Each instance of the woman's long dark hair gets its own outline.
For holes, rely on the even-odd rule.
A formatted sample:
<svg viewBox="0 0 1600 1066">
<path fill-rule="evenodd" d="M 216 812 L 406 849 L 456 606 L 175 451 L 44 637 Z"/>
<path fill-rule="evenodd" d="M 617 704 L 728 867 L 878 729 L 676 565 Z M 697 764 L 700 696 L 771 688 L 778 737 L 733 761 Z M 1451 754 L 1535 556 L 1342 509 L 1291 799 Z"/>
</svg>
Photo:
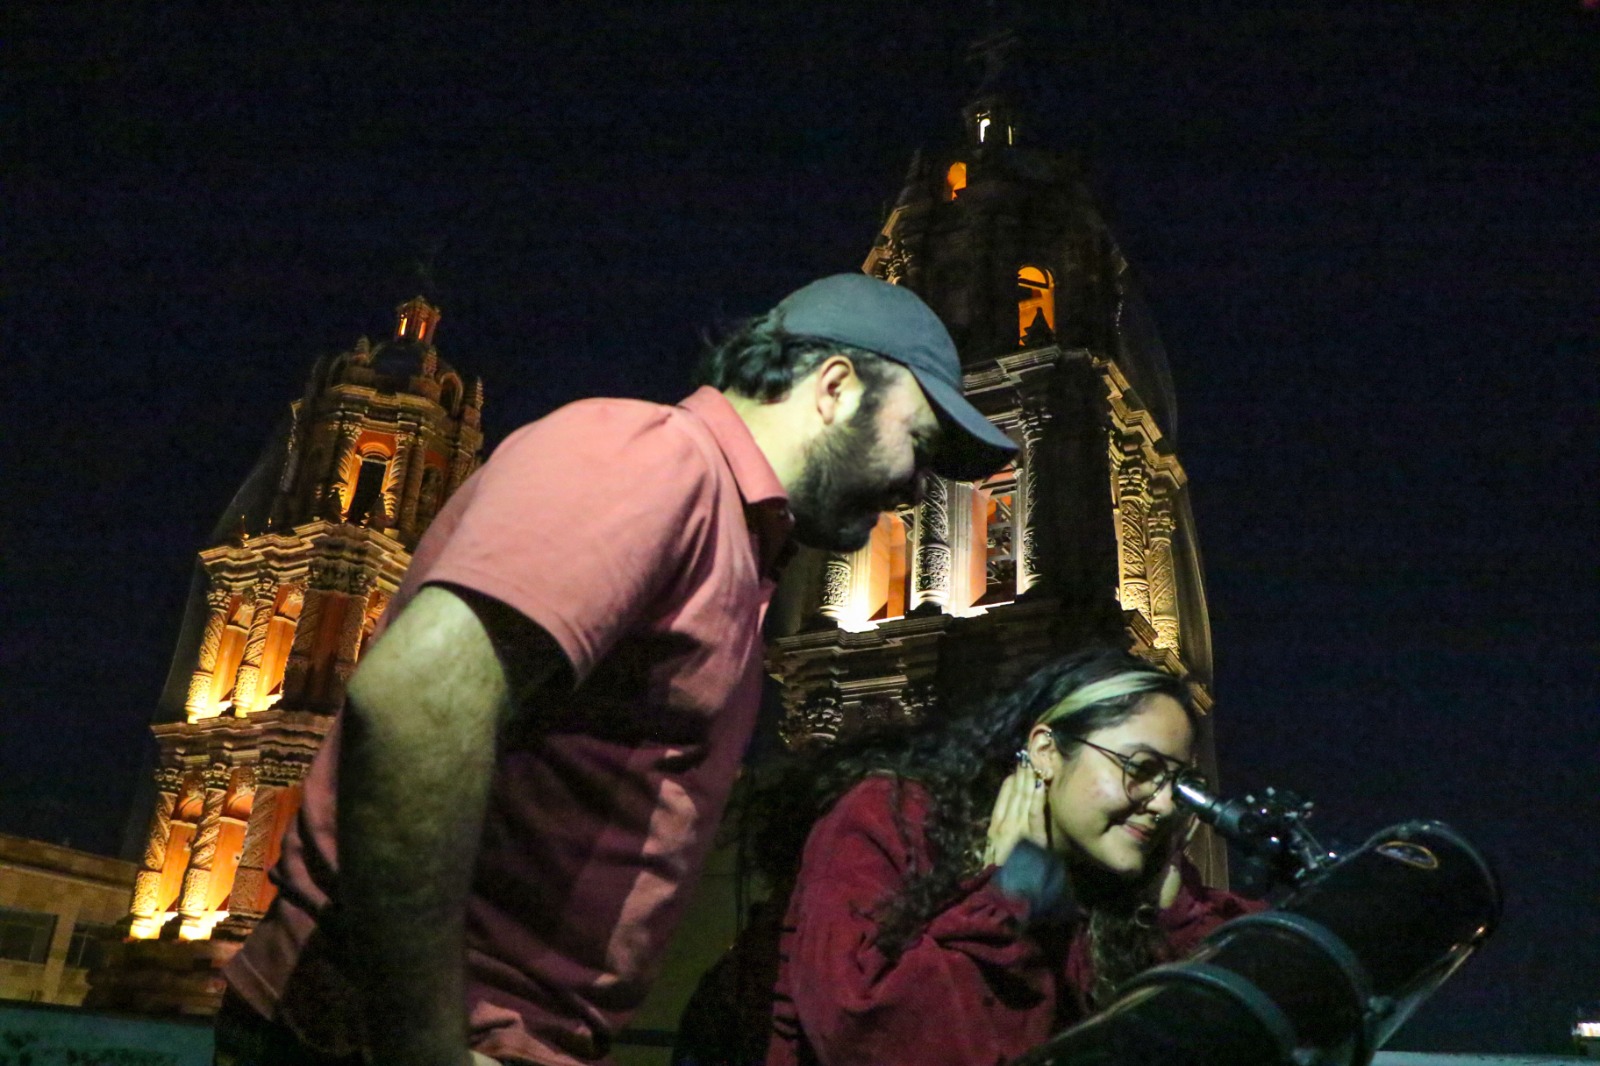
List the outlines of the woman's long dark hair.
<svg viewBox="0 0 1600 1066">
<path fill-rule="evenodd" d="M 804 844 L 812 826 L 844 793 L 868 775 L 882 774 L 921 785 L 930 800 L 922 829 L 931 855 L 928 867 L 911 871 L 900 890 L 879 904 L 877 946 L 887 957 L 896 957 L 931 919 L 959 896 L 961 883 L 976 873 L 986 837 L 988 816 L 1002 782 L 1016 768 L 1016 755 L 1034 725 L 1053 708 L 1090 686 L 1126 676 L 1126 683 L 1101 684 L 1095 692 L 1108 694 L 1049 722 L 1061 745 L 1126 720 L 1145 697 L 1159 692 L 1178 700 L 1193 720 L 1194 713 L 1185 683 L 1142 659 L 1114 648 L 1090 648 L 1049 663 L 1016 688 L 977 710 L 922 724 L 914 729 L 866 736 L 787 759 L 750 779 L 734 812 L 745 868 L 761 874 L 776 892 L 786 892 L 795 881 Z M 1126 947 L 1123 925 L 1135 923 L 1134 904 L 1127 905 L 1127 922 L 1119 921 L 1114 898 L 1138 893 L 1099 891 L 1089 885 L 1092 906 L 1106 909 L 1108 918 L 1092 920 L 1094 940 L 1117 948 L 1106 959 L 1095 949 L 1096 969 L 1109 981 L 1129 976 L 1127 965 L 1148 966 L 1154 957 Z"/>
</svg>

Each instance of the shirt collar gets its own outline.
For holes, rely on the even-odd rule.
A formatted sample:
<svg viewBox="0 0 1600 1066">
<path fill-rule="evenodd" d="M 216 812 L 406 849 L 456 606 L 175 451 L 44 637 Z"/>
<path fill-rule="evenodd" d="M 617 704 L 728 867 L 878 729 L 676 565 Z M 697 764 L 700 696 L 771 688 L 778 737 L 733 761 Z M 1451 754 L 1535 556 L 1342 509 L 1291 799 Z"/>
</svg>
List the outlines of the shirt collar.
<svg viewBox="0 0 1600 1066">
<path fill-rule="evenodd" d="M 702 386 L 677 405 L 700 419 L 711 433 L 729 466 L 754 528 L 761 542 L 763 571 L 771 573 L 781 568 L 794 550 L 789 538 L 794 524 L 785 489 L 742 418 L 723 394 L 710 386 Z"/>
<path fill-rule="evenodd" d="M 702 386 L 677 405 L 698 416 L 712 434 L 729 465 L 745 504 L 788 504 L 786 491 L 744 421 L 723 394 L 710 386 Z"/>
</svg>

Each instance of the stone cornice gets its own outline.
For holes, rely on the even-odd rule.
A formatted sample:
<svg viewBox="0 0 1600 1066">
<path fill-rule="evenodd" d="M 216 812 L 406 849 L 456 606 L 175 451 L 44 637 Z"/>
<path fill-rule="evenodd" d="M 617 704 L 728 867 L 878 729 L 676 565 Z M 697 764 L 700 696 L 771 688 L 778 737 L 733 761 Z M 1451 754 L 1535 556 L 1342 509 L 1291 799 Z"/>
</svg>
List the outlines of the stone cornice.
<svg viewBox="0 0 1600 1066">
<path fill-rule="evenodd" d="M 248 538 L 243 545 L 225 544 L 203 550 L 198 554 L 214 585 L 241 587 L 255 584 L 264 568 L 280 583 L 305 584 L 314 560 L 337 559 L 372 573 L 377 589 L 393 594 L 411 561 L 409 550 L 389 532 L 319 518 L 293 528 L 291 532 L 270 532 Z"/>
</svg>

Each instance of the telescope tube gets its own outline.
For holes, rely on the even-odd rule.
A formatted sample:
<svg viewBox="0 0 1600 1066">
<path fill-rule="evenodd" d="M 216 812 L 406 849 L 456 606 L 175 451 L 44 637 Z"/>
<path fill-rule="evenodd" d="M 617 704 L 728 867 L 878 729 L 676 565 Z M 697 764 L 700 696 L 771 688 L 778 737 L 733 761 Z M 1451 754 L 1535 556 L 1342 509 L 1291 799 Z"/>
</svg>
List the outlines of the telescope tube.
<svg viewBox="0 0 1600 1066">
<path fill-rule="evenodd" d="M 1106 1010 L 1013 1062 L 1016 1066 L 1366 1066 L 1375 1051 L 1494 930 L 1502 907 L 1498 880 L 1480 854 L 1454 830 L 1440 822 L 1416 821 L 1384 829 L 1355 851 L 1318 871 L 1275 911 L 1242 917 L 1217 928 L 1187 960 L 1147 970 L 1126 984 Z"/>
</svg>

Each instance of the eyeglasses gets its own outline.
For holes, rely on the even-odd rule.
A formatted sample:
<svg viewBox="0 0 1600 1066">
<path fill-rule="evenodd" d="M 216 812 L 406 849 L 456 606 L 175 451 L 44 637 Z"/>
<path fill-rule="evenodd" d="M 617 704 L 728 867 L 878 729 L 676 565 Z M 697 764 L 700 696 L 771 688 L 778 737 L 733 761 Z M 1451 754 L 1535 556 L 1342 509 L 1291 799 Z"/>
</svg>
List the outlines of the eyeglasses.
<svg viewBox="0 0 1600 1066">
<path fill-rule="evenodd" d="M 1166 786 L 1173 783 L 1182 775 L 1197 780 L 1203 785 L 1204 777 L 1191 765 L 1152 751 L 1141 751 L 1129 756 L 1093 743 L 1079 737 L 1070 737 L 1076 742 L 1100 752 L 1118 763 L 1122 771 L 1124 789 L 1129 799 L 1135 801 L 1145 800 L 1154 797 Z"/>
</svg>

